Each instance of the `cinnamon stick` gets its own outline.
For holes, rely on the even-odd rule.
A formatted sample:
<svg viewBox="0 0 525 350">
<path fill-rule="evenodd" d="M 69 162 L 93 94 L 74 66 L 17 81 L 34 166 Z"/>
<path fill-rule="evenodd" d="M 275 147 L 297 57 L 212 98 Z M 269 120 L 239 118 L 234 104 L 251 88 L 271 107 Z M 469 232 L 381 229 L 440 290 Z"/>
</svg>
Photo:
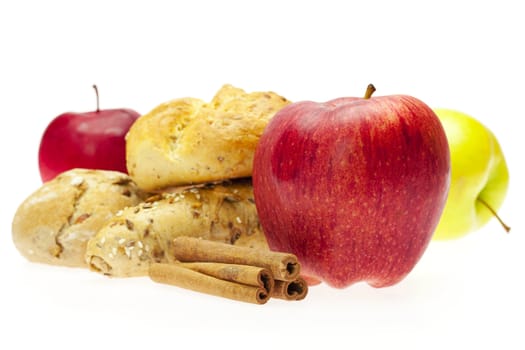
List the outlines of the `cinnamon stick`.
<svg viewBox="0 0 525 350">
<path fill-rule="evenodd" d="M 292 281 L 275 281 L 275 285 L 273 290 L 271 294 L 271 297 L 287 300 L 295 300 L 295 301 L 304 299 L 306 297 L 308 290 L 308 285 L 306 281 L 302 277 L 298 277 L 298 278 Z"/>
<path fill-rule="evenodd" d="M 187 289 L 240 301 L 258 304 L 264 304 L 269 300 L 270 295 L 264 288 L 232 282 L 213 277 L 184 267 L 179 264 L 154 263 L 149 266 L 149 277 L 154 281 L 160 283 L 176 286 Z"/>
<path fill-rule="evenodd" d="M 181 236 L 173 239 L 173 245 L 175 258 L 182 262 L 214 262 L 256 266 L 265 268 L 271 271 L 275 280 L 292 281 L 298 277 L 300 270 L 300 265 L 295 255 L 288 253 L 276 252 L 236 246 L 228 244 L 191 237 Z"/>
<path fill-rule="evenodd" d="M 181 266 L 219 279 L 264 288 L 268 294 L 272 293 L 275 284 L 274 279 L 270 271 L 265 268 L 255 266 L 207 262 L 188 262 L 186 263 L 180 263 Z"/>
</svg>

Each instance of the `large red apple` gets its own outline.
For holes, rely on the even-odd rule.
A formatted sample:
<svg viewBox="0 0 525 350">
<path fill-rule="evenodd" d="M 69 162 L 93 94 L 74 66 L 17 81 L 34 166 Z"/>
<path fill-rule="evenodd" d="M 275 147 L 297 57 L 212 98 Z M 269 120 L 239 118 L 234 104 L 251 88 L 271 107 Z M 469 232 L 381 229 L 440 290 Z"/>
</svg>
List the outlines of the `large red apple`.
<svg viewBox="0 0 525 350">
<path fill-rule="evenodd" d="M 69 112 L 60 115 L 53 119 L 46 129 L 42 137 L 39 149 L 39 168 L 42 181 L 49 181 L 64 171 L 75 168 L 114 170 L 127 173 L 125 145 L 125 136 L 132 124 L 140 115 L 136 111 L 129 109 L 99 109 L 98 89 L 94 86 L 97 98 L 97 107 L 95 111 L 80 113 Z"/>
<path fill-rule="evenodd" d="M 298 102 L 285 107 L 272 118 L 259 141 L 254 157 L 253 174 L 254 195 L 261 223 L 271 249 L 296 253 L 305 275 L 324 281 L 332 287 L 342 288 L 363 280 L 375 287 L 384 287 L 398 283 L 412 270 L 425 251 L 440 218 L 448 193 L 450 174 L 449 148 L 444 130 L 437 117 L 427 105 L 414 97 L 403 95 L 370 97 L 375 89 L 370 85 L 365 98 L 349 97 L 336 99 L 325 103 Z"/>
</svg>

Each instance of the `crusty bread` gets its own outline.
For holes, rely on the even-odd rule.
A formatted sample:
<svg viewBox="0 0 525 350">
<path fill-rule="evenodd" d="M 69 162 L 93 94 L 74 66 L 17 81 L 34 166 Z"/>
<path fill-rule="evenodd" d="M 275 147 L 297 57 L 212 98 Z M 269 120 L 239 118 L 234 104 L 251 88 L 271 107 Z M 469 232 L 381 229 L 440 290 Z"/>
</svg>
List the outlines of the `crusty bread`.
<svg viewBox="0 0 525 350">
<path fill-rule="evenodd" d="M 182 98 L 163 103 L 149 113 L 140 117 L 131 127 L 126 137 L 126 152 L 128 173 L 140 188 L 148 191 L 161 190 L 167 187 L 189 184 L 206 183 L 251 176 L 253 156 L 257 142 L 271 117 L 290 102 L 284 98 L 272 92 L 256 92 L 250 93 L 226 84 L 219 90 L 210 103 L 194 98 Z"/>
<path fill-rule="evenodd" d="M 150 262 L 171 262 L 175 260 L 172 245 L 173 238 L 180 236 L 189 236 L 261 249 L 268 249 L 265 237 L 260 226 L 254 202 L 250 179 L 218 184 L 186 188 L 180 192 L 160 194 L 135 207 L 129 207 L 122 210 L 104 225 L 100 230 L 87 244 L 86 259 L 91 269 L 110 276 L 121 277 L 142 276 L 147 275 Z"/>
<path fill-rule="evenodd" d="M 54 179 L 44 184 L 27 198 L 18 208 L 12 221 L 12 237 L 15 245 L 22 255 L 31 261 L 50 264 L 75 267 L 87 267 L 85 260 L 85 251 L 87 242 L 117 211 L 129 206 L 133 206 L 143 201 L 147 195 L 137 188 L 128 175 L 114 171 L 74 169 L 63 173 Z"/>
</svg>

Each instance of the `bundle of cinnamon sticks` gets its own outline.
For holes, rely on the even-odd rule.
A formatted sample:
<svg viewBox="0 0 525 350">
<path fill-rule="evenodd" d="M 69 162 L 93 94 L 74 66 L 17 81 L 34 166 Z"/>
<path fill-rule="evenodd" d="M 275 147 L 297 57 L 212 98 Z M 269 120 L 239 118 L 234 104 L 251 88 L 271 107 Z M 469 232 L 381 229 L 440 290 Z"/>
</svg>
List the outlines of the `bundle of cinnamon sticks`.
<svg viewBox="0 0 525 350">
<path fill-rule="evenodd" d="M 295 255 L 287 253 L 264 251 L 247 247 L 242 247 L 201 239 L 189 237 L 178 237 L 173 241 L 174 253 L 178 263 L 152 263 L 149 268 L 149 276 L 155 282 L 167 284 L 240 301 L 258 304 L 264 304 L 271 298 L 277 298 L 287 300 L 301 300 L 306 297 L 308 289 L 307 283 L 300 275 L 300 265 Z"/>
</svg>

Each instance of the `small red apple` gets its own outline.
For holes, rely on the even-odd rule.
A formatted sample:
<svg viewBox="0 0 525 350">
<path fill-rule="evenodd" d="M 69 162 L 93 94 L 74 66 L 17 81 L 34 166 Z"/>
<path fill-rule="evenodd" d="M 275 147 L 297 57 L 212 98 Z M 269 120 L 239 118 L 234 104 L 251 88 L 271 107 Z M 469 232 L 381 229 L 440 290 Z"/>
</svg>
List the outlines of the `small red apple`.
<svg viewBox="0 0 525 350">
<path fill-rule="evenodd" d="M 97 87 L 93 85 L 97 99 L 97 107 L 96 111 L 80 113 L 69 112 L 57 116 L 47 127 L 42 137 L 39 149 L 39 168 L 42 181 L 49 181 L 64 171 L 75 168 L 81 168 L 111 170 L 127 173 L 125 154 L 125 136 L 131 126 L 140 115 L 136 111 L 129 109 L 99 109 L 99 97 Z"/>
<path fill-rule="evenodd" d="M 332 287 L 342 288 L 364 280 L 374 287 L 385 287 L 398 283 L 411 271 L 423 254 L 439 221 L 447 196 L 450 178 L 450 158 L 446 135 L 438 118 L 428 106 L 414 97 L 403 95 L 370 97 L 375 90 L 371 84 L 364 98 L 344 97 L 323 103 L 297 102 L 283 108 L 271 119 L 259 141 L 254 155 L 253 176 L 254 194 L 260 221 L 271 249 L 290 252 L 297 255 L 305 275 L 325 282 Z"/>
</svg>

